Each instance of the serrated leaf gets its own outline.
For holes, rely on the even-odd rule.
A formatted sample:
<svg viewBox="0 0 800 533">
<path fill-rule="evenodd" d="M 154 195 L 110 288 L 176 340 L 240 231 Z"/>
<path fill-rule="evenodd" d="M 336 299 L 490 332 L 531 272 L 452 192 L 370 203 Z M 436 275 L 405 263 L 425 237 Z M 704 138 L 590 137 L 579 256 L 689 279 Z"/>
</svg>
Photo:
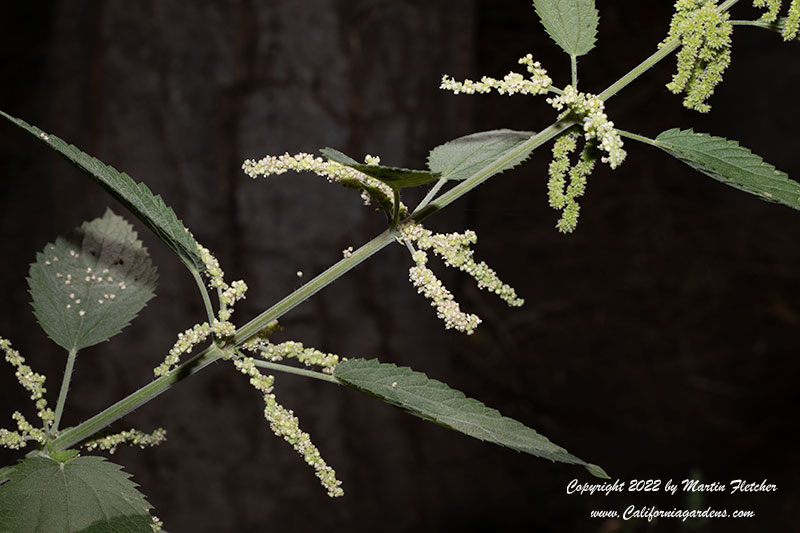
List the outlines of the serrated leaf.
<svg viewBox="0 0 800 533">
<path fill-rule="evenodd" d="M 503 416 L 497 411 L 472 398 L 467 398 L 464 394 L 409 368 L 383 363 L 376 360 L 351 359 L 338 364 L 333 375 L 343 383 L 350 387 L 375 397 L 382 401 L 400 408 L 416 416 L 481 440 L 490 442 L 553 461 L 584 466 L 594 476 L 608 478 L 607 474 L 600 467 L 586 462 L 572 455 L 532 429 L 513 419 Z"/>
<path fill-rule="evenodd" d="M 41 456 L 33 456 L 25 459 L 15 466 L 9 475 L 9 481 L 0 486 L 0 533 L 55 532 L 87 532 L 152 533 L 151 525 L 152 521 L 149 511 L 152 507 L 130 479 L 130 475 L 122 471 L 122 467 L 97 456 L 78 457 L 63 463 Z"/>
<path fill-rule="evenodd" d="M 86 173 L 126 207 L 165 243 L 189 268 L 202 272 L 205 268 L 198 251 L 196 241 L 177 217 L 173 210 L 166 205 L 160 195 L 154 195 L 146 185 L 136 182 L 129 176 L 107 165 L 54 135 L 48 134 L 36 127 L 0 111 L 1 115 L 55 150 Z"/>
<path fill-rule="evenodd" d="M 654 141 L 657 146 L 699 171 L 725 184 L 755 195 L 765 200 L 783 204 L 795 209 L 800 209 L 800 183 L 791 179 L 785 174 L 734 141 L 688 130 L 671 129 L 661 133 Z"/>
<path fill-rule="evenodd" d="M 331 160 L 356 170 L 381 181 L 395 190 L 423 185 L 435 181 L 439 178 L 438 174 L 426 171 L 384 166 L 380 165 L 369 165 L 361 163 L 355 160 L 339 151 L 332 148 L 322 148 L 319 153 Z"/>
<path fill-rule="evenodd" d="M 570 55 L 579 56 L 586 54 L 593 48 L 595 43 L 599 16 L 594 0 L 533 0 L 534 7 L 546 31 L 557 44 Z"/>
<path fill-rule="evenodd" d="M 34 313 L 43 329 L 52 340 L 67 350 L 79 350 L 106 340 L 120 332 L 138 313 L 153 296 L 157 277 L 156 270 L 132 226 L 108 209 L 102 218 L 85 223 L 67 236 L 47 245 L 30 268 L 28 282 L 33 301 Z"/>
<path fill-rule="evenodd" d="M 428 166 L 431 171 L 439 174 L 443 177 L 452 180 L 462 180 L 468 178 L 493 162 L 506 153 L 516 150 L 520 151 L 515 158 L 502 167 L 497 169 L 494 173 L 499 173 L 514 167 L 526 159 L 530 154 L 532 150 L 519 150 L 520 146 L 529 140 L 535 133 L 531 132 L 503 129 L 475 133 L 452 140 L 433 149 L 430 153 L 428 159 Z"/>
</svg>

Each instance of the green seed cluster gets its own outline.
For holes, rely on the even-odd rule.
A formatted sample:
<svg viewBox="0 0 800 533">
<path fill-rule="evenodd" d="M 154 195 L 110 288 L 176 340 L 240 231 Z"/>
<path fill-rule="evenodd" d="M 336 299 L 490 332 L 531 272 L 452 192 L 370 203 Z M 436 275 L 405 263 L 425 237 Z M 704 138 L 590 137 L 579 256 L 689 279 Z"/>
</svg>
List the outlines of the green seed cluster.
<svg viewBox="0 0 800 533">
<path fill-rule="evenodd" d="M 798 29 L 800 29 L 800 0 L 792 0 L 786 17 L 782 22 L 781 32 L 783 39 L 787 41 L 795 39 L 798 34 Z M 754 7 L 767 9 L 760 20 L 764 22 L 771 23 L 776 22 L 783 4 L 783 0 L 753 0 Z"/>
<path fill-rule="evenodd" d="M 660 46 L 676 38 L 680 38 L 682 47 L 677 56 L 677 72 L 666 86 L 673 94 L 687 93 L 683 103 L 685 107 L 704 113 L 710 111 L 710 106 L 706 102 L 722 79 L 722 75 L 730 63 L 732 26 L 727 12 L 720 13 L 717 0 L 678 0 L 675 4 L 675 13 L 671 22 L 668 38 Z"/>
<path fill-rule="evenodd" d="M 166 441 L 166 430 L 162 428 L 158 428 L 149 434 L 135 429 L 132 429 L 114 434 L 101 437 L 88 441 L 82 445 L 88 452 L 97 449 L 106 451 L 110 454 L 114 454 L 118 446 L 122 444 L 127 444 L 137 446 L 141 448 L 156 446 Z"/>
<path fill-rule="evenodd" d="M 479 288 L 494 293 L 510 306 L 517 307 L 524 305 L 524 300 L 518 297 L 514 289 L 500 280 L 495 271 L 484 262 L 476 263 L 473 257 L 474 253 L 471 248 L 477 241 L 477 236 L 474 231 L 468 230 L 463 233 L 454 233 L 444 234 L 434 233 L 421 225 L 412 222 L 404 225 L 399 233 L 404 241 L 415 244 L 422 251 L 430 250 L 442 259 L 446 265 L 458 269 L 474 278 Z"/>
<path fill-rule="evenodd" d="M 290 358 L 296 359 L 307 366 L 317 366 L 321 367 L 324 373 L 331 374 L 341 359 L 338 355 L 330 353 L 325 353 L 314 348 L 306 348 L 302 343 L 294 341 L 289 341 L 277 344 L 273 344 L 266 342 L 252 347 L 259 350 L 264 359 L 275 362 Z"/>
<path fill-rule="evenodd" d="M 211 328 L 207 322 L 196 325 L 179 334 L 177 340 L 162 363 L 154 369 L 154 375 L 159 376 L 166 375 L 178 365 L 181 355 L 189 352 L 196 346 L 207 339 L 211 333 Z"/>
<path fill-rule="evenodd" d="M 48 429 L 54 420 L 54 412 L 47 407 L 47 402 L 44 396 L 47 390 L 44 386 L 46 377 L 33 371 L 25 362 L 24 358 L 17 350 L 13 349 L 9 340 L 0 337 L 0 348 L 4 353 L 6 361 L 16 368 L 15 375 L 18 381 L 30 394 L 30 399 L 35 402 L 38 417 L 42 420 L 44 429 Z M 43 444 L 46 440 L 46 433 L 41 429 L 34 428 L 20 412 L 14 412 L 11 418 L 17 422 L 17 431 L 0 429 L 0 446 L 14 449 L 18 449 L 25 446 L 28 440 L 33 440 Z"/>
<path fill-rule="evenodd" d="M 548 196 L 550 206 L 563 212 L 555 227 L 562 233 L 571 233 L 576 227 L 580 211 L 580 207 L 576 199 L 584 194 L 588 175 L 592 172 L 595 165 L 595 159 L 590 154 L 590 146 L 586 143 L 577 163 L 573 166 L 570 162 L 569 155 L 575 151 L 577 145 L 576 140 L 578 136 L 575 132 L 568 132 L 557 138 L 552 149 L 553 158 L 549 166 Z M 569 174 L 569 185 L 565 180 Z"/>
<path fill-rule="evenodd" d="M 261 374 L 256 366 L 253 357 L 236 357 L 233 362 L 239 372 L 250 377 L 250 384 L 263 395 L 265 406 L 264 415 L 274 433 L 289 443 L 304 458 L 305 462 L 313 468 L 318 478 L 330 497 L 338 497 L 344 494 L 340 482 L 336 477 L 335 471 L 325 462 L 316 446 L 312 442 L 309 435 L 299 428 L 299 421 L 292 411 L 285 408 L 277 403 L 275 396 L 272 392 L 274 377 Z"/>
<path fill-rule="evenodd" d="M 471 335 L 482 320 L 475 315 L 462 312 L 453 296 L 435 275 L 426 265 L 428 257 L 424 251 L 418 250 L 411 255 L 415 265 L 409 269 L 409 279 L 416 288 L 418 292 L 431 301 L 431 305 L 436 308 L 438 318 L 444 320 L 446 329 L 454 329 Z"/>
</svg>

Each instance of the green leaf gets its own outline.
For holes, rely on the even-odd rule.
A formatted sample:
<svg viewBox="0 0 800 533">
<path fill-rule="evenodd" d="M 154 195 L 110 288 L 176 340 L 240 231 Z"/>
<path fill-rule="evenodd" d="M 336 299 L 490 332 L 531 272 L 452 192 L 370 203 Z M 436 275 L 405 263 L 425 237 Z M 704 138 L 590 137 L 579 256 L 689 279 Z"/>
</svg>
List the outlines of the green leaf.
<svg viewBox="0 0 800 533">
<path fill-rule="evenodd" d="M 120 332 L 138 313 L 153 296 L 157 277 L 156 270 L 131 225 L 108 209 L 103 217 L 84 224 L 64 238 L 59 237 L 54 243 L 47 244 L 30 268 L 28 282 L 33 301 L 34 313 L 43 329 L 52 340 L 67 350 L 79 350 L 106 340 Z"/>
<path fill-rule="evenodd" d="M 414 170 L 402 168 L 377 165 L 369 165 L 360 163 L 339 151 L 331 148 L 322 148 L 319 153 L 331 160 L 361 172 L 386 184 L 395 190 L 423 185 L 435 181 L 439 178 L 438 174 L 420 170 Z"/>
<path fill-rule="evenodd" d="M 160 195 L 154 195 L 146 185 L 136 182 L 126 174 L 122 173 L 55 136 L 44 132 L 38 128 L 0 111 L 0 115 L 28 132 L 58 152 L 86 173 L 136 216 L 170 248 L 177 254 L 187 267 L 202 272 L 205 268 L 198 251 L 196 241 L 177 217 L 173 210 L 166 205 Z"/>
<path fill-rule="evenodd" d="M 594 0 L 533 0 L 534 7 L 541 20 L 546 31 L 557 44 L 570 55 L 579 56 L 586 54 L 594 47 L 595 43 L 599 17 Z"/>
<path fill-rule="evenodd" d="M 661 133 L 655 140 L 655 145 L 699 171 L 725 184 L 755 195 L 765 200 L 783 204 L 795 209 L 800 209 L 800 184 L 734 141 L 688 130 L 671 129 Z"/>
<path fill-rule="evenodd" d="M 377 360 L 351 359 L 338 364 L 333 375 L 348 386 L 377 398 L 382 401 L 400 408 L 416 416 L 473 437 L 553 461 L 584 466 L 594 476 L 608 478 L 602 468 L 584 461 L 570 454 L 564 449 L 516 420 L 502 416 L 498 411 L 489 408 L 475 399 L 467 398 L 464 394 L 409 368 L 381 363 Z"/>
<path fill-rule="evenodd" d="M 430 153 L 428 159 L 428 166 L 431 171 L 439 174 L 443 177 L 452 180 L 462 180 L 468 178 L 493 162 L 503 155 L 514 150 L 518 150 L 520 146 L 529 140 L 535 133 L 531 132 L 502 129 L 475 133 L 452 140 L 433 149 Z M 517 157 L 501 168 L 497 169 L 494 173 L 499 173 L 514 167 L 526 159 L 530 154 L 532 150 L 525 150 L 518 153 Z"/>
<path fill-rule="evenodd" d="M 120 466 L 95 456 L 78 457 L 63 463 L 41 456 L 32 456 L 15 465 L 9 476 L 10 480 L 0 487 L 0 532 L 26 533 L 31 532 L 87 532 L 152 533 L 150 511 L 152 507 Z"/>
</svg>

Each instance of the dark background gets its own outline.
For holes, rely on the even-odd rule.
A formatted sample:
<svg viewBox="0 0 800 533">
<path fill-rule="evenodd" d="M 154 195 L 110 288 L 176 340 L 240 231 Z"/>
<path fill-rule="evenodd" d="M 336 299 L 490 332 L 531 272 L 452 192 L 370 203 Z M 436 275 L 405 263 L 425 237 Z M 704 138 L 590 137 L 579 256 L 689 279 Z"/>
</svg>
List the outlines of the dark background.
<svg viewBox="0 0 800 533">
<path fill-rule="evenodd" d="M 589 509 L 623 509 L 630 504 L 687 508 L 686 496 L 566 496 L 569 480 L 593 481 L 584 471 L 492 446 L 428 424 L 354 392 L 291 376 L 277 375 L 276 394 L 301 420 L 345 485 L 346 497 L 330 501 L 300 458 L 268 429 L 259 395 L 227 365 L 217 364 L 125 418 L 117 428 L 166 426 L 170 440 L 152 451 L 121 450 L 113 457 L 134 475 L 169 531 L 536 531 L 551 532 L 788 531 L 796 529 L 798 364 L 800 309 L 800 215 L 724 186 L 651 148 L 628 141 L 627 162 L 615 172 L 602 164 L 590 178 L 577 233 L 563 237 L 553 227 L 558 215 L 546 205 L 547 146 L 522 167 L 497 177 L 428 222 L 435 231 L 477 230 L 477 252 L 528 301 L 521 310 L 508 309 L 453 271 L 437 270 L 466 310 L 478 313 L 485 322 L 471 338 L 446 331 L 406 278 L 410 260 L 402 247 L 390 247 L 285 317 L 283 337 L 350 357 L 367 356 L 414 367 L 526 423 L 619 479 L 770 480 L 779 492 L 741 497 L 713 495 L 701 500 L 702 507 L 753 509 L 757 518 L 681 524 L 590 520 Z M 531 51 L 561 86 L 568 82 L 569 63 L 543 32 L 527 0 L 422 0 L 114 1 L 15 2 L 4 5 L 0 25 L 0 108 L 66 139 L 160 192 L 202 243 L 217 253 L 229 280 L 246 278 L 251 290 L 236 312 L 240 324 L 298 286 L 297 269 L 308 279 L 339 258 L 342 248 L 361 245 L 384 228 L 381 215 L 360 207 L 359 197 L 313 176 L 291 174 L 253 182 L 240 171 L 242 159 L 333 146 L 356 156 L 379 153 L 385 163 L 422 168 L 429 148 L 462 134 L 494 128 L 541 129 L 554 115 L 542 97 L 456 96 L 437 90 L 440 77 L 500 77 Z M 651 136 L 675 126 L 734 138 L 792 176 L 800 175 L 797 92 L 800 47 L 761 29 L 736 29 L 732 65 L 707 117 L 685 110 L 664 88 L 675 64 L 669 58 L 608 103 L 607 112 L 619 127 Z M 4 122 L 0 127 L 0 208 L 2 243 L 0 331 L 48 378 L 49 398 L 54 406 L 66 356 L 36 327 L 24 278 L 37 250 L 85 220 L 100 216 L 110 201 L 93 183 L 21 131 Z M 160 270 L 159 296 L 123 335 L 80 354 L 63 423 L 75 424 L 146 383 L 178 333 L 205 317 L 190 277 L 160 242 L 139 228 Z M 601 2 L 599 46 L 580 61 L 581 89 L 599 92 L 651 53 L 667 32 L 671 2 Z M 0 389 L 5 428 L 15 408 L 35 416 L 11 372 L 2 371 Z M 736 18 L 754 14 L 746 7 L 736 6 Z M 20 456 L 2 451 L 0 464 Z"/>
</svg>

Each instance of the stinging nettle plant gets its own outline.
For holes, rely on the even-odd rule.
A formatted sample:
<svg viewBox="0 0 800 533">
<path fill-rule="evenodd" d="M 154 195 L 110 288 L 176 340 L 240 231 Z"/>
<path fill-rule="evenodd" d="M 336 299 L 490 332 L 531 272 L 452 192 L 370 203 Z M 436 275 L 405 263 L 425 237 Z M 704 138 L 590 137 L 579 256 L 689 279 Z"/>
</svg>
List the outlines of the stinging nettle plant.
<svg viewBox="0 0 800 533">
<path fill-rule="evenodd" d="M 11 413 L 12 428 L 0 430 L 0 445 L 15 450 L 34 447 L 19 463 L 0 469 L 0 531 L 159 530 L 161 525 L 148 502 L 120 466 L 87 452 L 98 450 L 113 453 L 119 445 L 156 446 L 168 437 L 164 428 L 108 433 L 106 427 L 217 360 L 228 361 L 263 398 L 265 417 L 274 433 L 288 442 L 314 471 L 329 497 L 343 496 L 343 486 L 292 412 L 276 401 L 274 372 L 286 372 L 349 387 L 418 416 L 464 434 L 553 461 L 582 466 L 596 477 L 608 477 L 602 468 L 576 457 L 532 429 L 417 371 L 372 359 L 344 358 L 293 342 L 272 343 L 271 338 L 283 315 L 383 248 L 395 242 L 409 251 L 408 277 L 413 288 L 428 300 L 446 327 L 469 335 L 482 323 L 479 317 L 464 310 L 427 265 L 432 256 L 472 277 L 479 286 L 516 308 L 525 302 L 487 263 L 475 259 L 472 248 L 478 238 L 472 230 L 440 234 L 425 228 L 423 221 L 492 177 L 523 163 L 533 151 L 552 141 L 547 196 L 549 205 L 560 213 L 555 227 L 565 234 L 576 230 L 588 178 L 598 162 L 617 170 L 625 161 L 624 138 L 659 148 L 706 175 L 764 199 L 800 210 L 800 185 L 734 141 L 690 130 L 669 129 L 652 138 L 618 129 L 606 114 L 604 102 L 676 50 L 678 70 L 666 87 L 675 94 L 684 94 L 684 106 L 702 113 L 711 111 L 709 101 L 731 60 L 730 52 L 735 26 L 755 26 L 776 31 L 787 41 L 797 39 L 800 22 L 800 1 L 754 0 L 752 5 L 765 11 L 759 20 L 732 20 L 730 13 L 739 0 L 677 0 L 667 36 L 652 55 L 596 96 L 578 89 L 578 59 L 594 48 L 599 16 L 593 0 L 533 0 L 533 6 L 549 36 L 570 56 L 571 83 L 559 88 L 531 53 L 519 60 L 526 73 L 510 72 L 501 79 L 485 76 L 477 81 L 442 76 L 440 88 L 460 95 L 495 93 L 543 96 L 556 112 L 554 122 L 538 132 L 502 130 L 473 133 L 431 149 L 426 171 L 384 166 L 378 157 L 366 156 L 362 163 L 332 148 L 322 148 L 320 157 L 304 153 L 244 161 L 241 169 L 252 178 L 307 171 L 359 192 L 365 203 L 386 215 L 387 230 L 357 249 L 345 249 L 341 260 L 242 326 L 234 322 L 235 305 L 246 296 L 247 284 L 240 279 L 229 283 L 212 252 L 198 243 L 169 206 L 150 189 L 49 133 L 0 111 L 5 118 L 31 134 L 83 170 L 172 250 L 196 282 L 207 313 L 206 320 L 181 333 L 148 384 L 75 427 L 60 427 L 73 369 L 81 350 L 107 340 L 121 332 L 155 294 L 157 272 L 132 226 L 111 210 L 45 246 L 31 266 L 28 281 L 35 316 L 48 337 L 67 352 L 66 367 L 54 409 L 50 407 L 44 376 L 35 372 L 7 338 L 0 338 L 0 350 L 34 403 L 38 423 L 32 423 L 20 410 Z M 430 186 L 427 195 L 413 208 L 401 202 L 403 188 Z"/>
</svg>

